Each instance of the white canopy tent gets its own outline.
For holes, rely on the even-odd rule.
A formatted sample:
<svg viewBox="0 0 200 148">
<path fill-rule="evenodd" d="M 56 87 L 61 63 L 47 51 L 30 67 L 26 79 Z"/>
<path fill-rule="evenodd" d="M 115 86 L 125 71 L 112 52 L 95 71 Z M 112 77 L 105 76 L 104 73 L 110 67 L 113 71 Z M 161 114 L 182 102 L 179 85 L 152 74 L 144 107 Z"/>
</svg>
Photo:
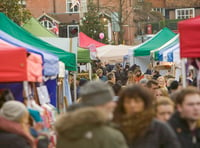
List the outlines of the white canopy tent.
<svg viewBox="0 0 200 148">
<path fill-rule="evenodd" d="M 133 46 L 121 45 L 104 45 L 106 46 L 99 47 L 95 50 L 97 50 L 97 55 L 99 59 L 103 62 L 108 62 L 109 64 L 122 63 L 123 61 L 123 57 L 128 54 L 129 49 L 132 48 L 133 48 Z"/>
</svg>

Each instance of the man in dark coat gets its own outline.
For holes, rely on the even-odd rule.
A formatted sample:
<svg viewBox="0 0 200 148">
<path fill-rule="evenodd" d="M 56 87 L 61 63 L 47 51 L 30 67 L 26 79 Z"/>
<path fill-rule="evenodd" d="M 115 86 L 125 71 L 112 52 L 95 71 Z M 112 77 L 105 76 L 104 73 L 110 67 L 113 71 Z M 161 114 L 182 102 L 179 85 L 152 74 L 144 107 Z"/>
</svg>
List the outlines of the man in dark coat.
<svg viewBox="0 0 200 148">
<path fill-rule="evenodd" d="M 55 126 L 58 135 L 56 148 L 127 148 L 125 140 L 123 136 L 120 132 L 109 125 L 108 122 L 112 119 L 113 115 L 114 108 L 116 107 L 116 103 L 112 101 L 114 96 L 112 88 L 107 84 L 101 81 L 91 81 L 82 86 L 80 90 L 81 102 L 70 107 L 70 111 L 63 115 L 56 121 Z"/>
<path fill-rule="evenodd" d="M 177 112 L 173 115 L 169 121 L 170 124 L 176 133 L 181 144 L 181 148 L 199 148 L 200 146 L 200 128 L 198 124 L 198 120 L 200 119 L 200 92 L 196 89 L 198 88 L 189 87 L 191 88 L 186 88 L 182 90 L 181 91 L 177 96 L 176 101 Z"/>
</svg>

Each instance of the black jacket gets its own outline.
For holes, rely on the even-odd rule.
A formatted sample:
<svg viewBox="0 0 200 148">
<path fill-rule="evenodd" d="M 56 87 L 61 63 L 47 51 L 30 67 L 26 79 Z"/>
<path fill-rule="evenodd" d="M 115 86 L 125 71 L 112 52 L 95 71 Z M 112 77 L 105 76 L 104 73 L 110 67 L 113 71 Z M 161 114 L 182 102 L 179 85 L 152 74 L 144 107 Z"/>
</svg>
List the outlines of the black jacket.
<svg viewBox="0 0 200 148">
<path fill-rule="evenodd" d="M 0 148 L 31 148 L 31 147 L 27 141 L 26 138 L 23 137 L 23 136 L 16 134 L 3 131 L 0 131 Z"/>
<path fill-rule="evenodd" d="M 146 134 L 142 137 L 138 139 L 135 140 L 130 147 L 133 148 L 181 148 L 177 138 L 175 134 L 169 125 L 165 123 L 159 121 L 155 119 L 153 119 L 150 126 L 149 130 L 147 130 Z"/>
<path fill-rule="evenodd" d="M 189 127 L 185 119 L 181 118 L 179 113 L 177 111 L 171 118 L 169 121 L 169 122 L 171 126 L 174 130 L 176 133 L 179 140 L 181 144 L 181 148 L 200 148 L 200 128 L 195 129 L 194 131 L 190 131 Z"/>
</svg>

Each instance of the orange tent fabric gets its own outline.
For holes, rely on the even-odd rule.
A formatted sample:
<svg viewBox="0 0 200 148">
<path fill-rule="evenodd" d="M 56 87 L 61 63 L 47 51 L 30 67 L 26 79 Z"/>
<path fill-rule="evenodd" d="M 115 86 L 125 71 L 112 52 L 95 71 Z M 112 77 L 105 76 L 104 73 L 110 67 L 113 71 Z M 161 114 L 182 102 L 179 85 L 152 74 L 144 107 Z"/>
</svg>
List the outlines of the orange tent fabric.
<svg viewBox="0 0 200 148">
<path fill-rule="evenodd" d="M 0 82 L 16 82 L 25 81 L 38 82 L 42 82 L 42 57 L 39 55 L 31 53 L 30 52 L 28 58 L 27 56 L 27 52 L 25 48 L 17 47 L 6 42 L 2 40 L 0 40 Z"/>
<path fill-rule="evenodd" d="M 26 59 L 27 59 L 26 55 L 27 55 L 26 49 L 19 47 L 14 47 L 7 45 L 4 43 L 0 42 L 0 82 L 10 82 L 23 81 L 27 80 L 27 64 Z"/>
</svg>

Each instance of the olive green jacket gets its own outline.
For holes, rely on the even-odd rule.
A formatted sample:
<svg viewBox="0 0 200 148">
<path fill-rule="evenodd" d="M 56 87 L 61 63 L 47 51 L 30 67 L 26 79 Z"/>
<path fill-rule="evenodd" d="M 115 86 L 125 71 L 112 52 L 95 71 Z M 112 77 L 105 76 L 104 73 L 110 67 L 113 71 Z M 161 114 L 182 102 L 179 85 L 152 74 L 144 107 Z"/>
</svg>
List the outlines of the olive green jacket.
<svg viewBox="0 0 200 148">
<path fill-rule="evenodd" d="M 107 124 L 108 120 L 108 115 L 96 109 L 91 107 L 92 108 L 86 107 L 88 108 L 79 109 L 75 111 L 67 113 L 59 118 L 55 124 L 55 128 L 57 132 L 58 136 L 57 140 L 57 144 L 56 148 L 127 148 L 127 146 L 124 138 L 122 134 L 117 130 L 113 128 Z"/>
</svg>

